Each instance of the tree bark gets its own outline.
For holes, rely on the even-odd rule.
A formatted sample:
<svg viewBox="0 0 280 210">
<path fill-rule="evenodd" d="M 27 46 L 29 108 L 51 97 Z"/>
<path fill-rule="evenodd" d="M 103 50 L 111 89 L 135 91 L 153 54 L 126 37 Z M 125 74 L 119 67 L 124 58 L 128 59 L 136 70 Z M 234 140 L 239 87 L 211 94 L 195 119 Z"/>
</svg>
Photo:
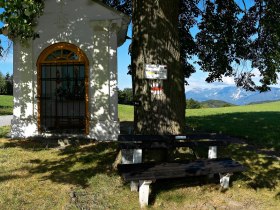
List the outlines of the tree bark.
<svg viewBox="0 0 280 210">
<path fill-rule="evenodd" d="M 166 0 L 133 0 L 133 13 L 132 17 L 133 31 L 133 40 L 131 50 L 134 100 L 140 101 L 140 106 L 135 106 L 134 113 L 134 128 L 135 134 L 179 134 L 184 132 L 185 128 L 185 106 L 184 75 L 182 65 L 180 61 L 180 43 L 178 31 L 178 20 L 180 0 L 174 0 L 170 1 Z M 167 65 L 168 76 L 168 80 L 149 80 L 144 78 L 144 64 L 154 64 Z M 159 94 L 153 94 L 150 87 L 156 82 L 162 83 L 163 91 Z"/>
</svg>

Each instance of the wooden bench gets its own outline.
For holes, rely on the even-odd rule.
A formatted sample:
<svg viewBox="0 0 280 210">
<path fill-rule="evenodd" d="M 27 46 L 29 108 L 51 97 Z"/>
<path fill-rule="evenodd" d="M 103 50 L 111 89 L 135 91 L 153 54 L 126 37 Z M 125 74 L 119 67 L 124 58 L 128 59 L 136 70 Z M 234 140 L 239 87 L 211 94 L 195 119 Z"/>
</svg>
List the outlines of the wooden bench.
<svg viewBox="0 0 280 210">
<path fill-rule="evenodd" d="M 198 134 L 192 134 L 190 135 L 123 135 L 119 135 L 118 139 L 120 148 L 122 149 L 122 164 L 118 164 L 118 170 L 126 182 L 127 181 L 131 181 L 131 190 L 134 191 L 139 189 L 139 201 L 141 206 L 148 205 L 149 191 L 149 185 L 157 180 L 162 179 L 179 178 L 195 176 L 203 176 L 207 175 L 220 174 L 220 183 L 223 188 L 228 188 L 230 175 L 235 172 L 240 172 L 245 170 L 245 167 L 230 158 L 217 158 L 217 146 L 225 146 L 230 144 L 230 138 L 222 135 Z M 208 154 L 208 159 L 199 159 L 191 162 L 187 160 L 179 162 L 158 162 L 160 163 L 150 162 L 142 163 L 142 149 L 148 150 L 161 149 L 173 149 L 181 147 L 188 147 L 192 148 L 201 147 L 209 147 Z"/>
</svg>

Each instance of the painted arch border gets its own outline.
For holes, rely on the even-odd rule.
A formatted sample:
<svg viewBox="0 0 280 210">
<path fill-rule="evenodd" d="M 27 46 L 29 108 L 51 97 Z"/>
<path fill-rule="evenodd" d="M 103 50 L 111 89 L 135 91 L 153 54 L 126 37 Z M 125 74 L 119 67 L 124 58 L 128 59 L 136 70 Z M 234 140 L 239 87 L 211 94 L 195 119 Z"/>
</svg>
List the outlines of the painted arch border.
<svg viewBox="0 0 280 210">
<path fill-rule="evenodd" d="M 38 108 L 37 122 L 38 132 L 42 133 L 41 126 L 41 115 L 40 117 L 41 109 L 40 103 L 41 91 L 41 86 L 42 64 L 50 63 L 59 64 L 67 63 L 67 61 L 47 61 L 46 63 L 46 59 L 49 55 L 57 50 L 68 50 L 73 52 L 77 54 L 79 59 L 77 60 L 71 60 L 71 63 L 84 64 L 85 66 L 85 107 L 86 119 L 85 126 L 86 126 L 85 130 L 85 134 L 88 135 L 89 133 L 89 61 L 85 53 L 80 48 L 75 45 L 71 43 L 64 42 L 60 42 L 58 43 L 52 44 L 44 49 L 43 50 L 38 57 L 36 65 L 37 67 L 37 100 L 37 110 Z"/>
</svg>

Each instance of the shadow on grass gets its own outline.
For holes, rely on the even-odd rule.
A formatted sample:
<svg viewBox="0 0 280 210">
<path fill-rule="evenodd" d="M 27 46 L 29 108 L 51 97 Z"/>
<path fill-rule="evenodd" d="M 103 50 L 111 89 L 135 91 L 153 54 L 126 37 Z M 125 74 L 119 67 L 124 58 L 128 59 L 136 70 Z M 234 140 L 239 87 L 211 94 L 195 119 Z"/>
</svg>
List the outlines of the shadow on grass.
<svg viewBox="0 0 280 210">
<path fill-rule="evenodd" d="M 109 175 L 114 173 L 112 165 L 117 155 L 117 150 L 115 144 L 111 143 L 97 143 L 89 145 L 82 147 L 78 147 L 70 146 L 60 151 L 59 154 L 60 158 L 53 160 L 46 160 L 34 159 L 29 162 L 37 164 L 37 166 L 28 171 L 32 174 L 47 174 L 42 178 L 48 179 L 54 182 L 70 184 L 77 185 L 84 187 L 88 186 L 88 180 L 92 177 L 98 174 L 105 174 Z"/>
<path fill-rule="evenodd" d="M 245 165 L 248 169 L 247 171 L 239 175 L 240 176 L 235 176 L 233 180 L 237 180 L 241 179 L 250 187 L 256 190 L 257 189 L 264 188 L 271 189 L 275 189 L 279 187 L 280 181 L 280 171 L 279 158 L 269 157 L 263 154 L 260 154 L 257 152 L 247 148 L 247 145 L 231 145 L 227 153 L 229 155 L 234 159 Z"/>
<path fill-rule="evenodd" d="M 276 194 L 275 198 L 279 200 L 280 200 L 280 191 Z"/>
<path fill-rule="evenodd" d="M 41 159 L 39 158 L 30 160 L 30 163 L 35 166 L 28 169 L 30 174 L 42 174 L 44 179 L 59 183 L 71 184 L 83 187 L 87 187 L 89 184 L 89 179 L 99 174 L 104 174 L 110 176 L 116 175 L 116 173 L 113 169 L 112 165 L 117 157 L 118 151 L 116 143 L 101 143 L 92 142 L 94 143 L 79 145 L 74 145 L 61 149 L 57 148 L 56 152 L 56 156 L 49 159 Z M 279 186 L 280 169 L 279 168 L 279 160 L 267 157 L 254 151 L 246 145 L 239 145 L 233 144 L 228 148 L 223 150 L 219 150 L 219 157 L 227 156 L 232 158 L 248 167 L 248 171 L 243 173 L 238 173 L 233 176 L 231 180 L 240 180 L 250 188 L 256 189 L 260 188 L 275 189 Z M 183 187 L 187 187 L 195 185 L 202 185 L 208 182 L 201 178 L 191 178 L 185 180 L 157 181 L 153 186 L 153 192 L 151 196 L 151 201 L 155 200 L 155 196 L 160 192 Z M 26 150 L 35 151 L 45 150 L 50 147 L 51 144 L 43 141 L 33 140 L 10 140 L 1 147 L 20 147 Z M 9 177 L 3 177 L 4 181 Z M 276 198 L 280 197 L 278 192 Z M 53 149 L 49 151 L 53 153 Z"/>
<path fill-rule="evenodd" d="M 244 138 L 251 144 L 256 145 L 263 148 L 269 148 L 279 152 L 280 148 L 280 125 L 279 121 L 280 117 L 280 112 L 248 112 L 244 113 L 235 113 L 221 114 L 202 116 L 191 116 L 186 118 L 188 127 L 200 131 L 222 133 L 233 136 L 237 137 Z"/>
<path fill-rule="evenodd" d="M 149 198 L 149 203 L 154 204 L 158 195 L 163 192 L 189 187 L 201 186 L 202 187 L 204 186 L 208 188 L 214 186 L 216 190 L 219 190 L 219 178 L 217 173 L 213 178 L 209 179 L 208 176 L 197 176 L 184 178 L 172 179 L 159 180 L 155 182 L 152 186 L 152 192 Z M 184 195 L 176 194 L 169 194 L 167 198 L 165 199 L 170 200 L 173 202 L 179 203 L 183 202 L 185 197 Z"/>
<path fill-rule="evenodd" d="M 280 116 L 280 112 L 250 112 L 246 113 L 233 113 L 216 115 L 212 115 L 201 117 L 187 117 L 188 125 L 196 130 L 203 131 L 221 133 L 237 137 L 241 137 L 249 144 L 239 145 L 232 144 L 224 153 L 227 156 L 231 157 L 248 167 L 248 171 L 239 176 L 234 176 L 233 178 L 241 179 L 250 187 L 254 189 L 262 188 L 275 189 L 280 184 L 280 167 L 279 163 L 280 157 L 280 126 L 279 122 Z"/>
<path fill-rule="evenodd" d="M 3 175 L 5 176 L 0 175 L 0 182 L 4 182 L 4 181 L 16 179 L 21 178 L 25 177 L 21 175 L 22 176 L 16 175 L 9 175 L 7 176 Z"/>
<path fill-rule="evenodd" d="M 22 148 L 26 150 L 37 151 L 45 150 L 51 148 L 58 148 L 62 146 L 59 142 L 59 140 L 63 141 L 65 145 L 69 145 L 76 146 L 86 145 L 94 142 L 94 140 L 84 139 L 72 138 L 68 138 L 60 137 L 62 138 L 52 137 L 33 137 L 35 138 L 23 139 L 9 139 L 9 141 L 4 144 L 3 147 L 18 147 Z M 11 128 L 7 127 L 8 131 L 6 132 L 9 133 L 9 129 Z M 3 135 L 7 135 L 5 131 Z M 1 135 L 1 131 L 0 129 L 0 133 Z"/>
<path fill-rule="evenodd" d="M 42 158 L 30 159 L 29 162 L 33 167 L 25 168 L 31 176 L 35 174 L 42 174 L 42 179 L 60 183 L 71 184 L 83 187 L 88 186 L 88 182 L 90 178 L 98 174 L 112 175 L 116 173 L 113 169 L 113 164 L 117 156 L 118 152 L 116 143 L 104 142 L 90 142 L 78 141 L 83 144 L 75 145 L 71 145 L 64 148 L 60 147 L 53 141 L 49 141 L 49 143 L 43 143 L 43 140 L 36 140 L 32 139 L 26 140 L 14 140 L 10 139 L 0 146 L 2 149 L 9 148 L 21 148 L 28 151 L 35 152 L 39 152 L 45 150 L 50 152 L 46 157 Z M 0 181 L 8 180 L 13 178 L 11 175 L 6 177 L 0 177 Z M 54 148 L 49 149 L 51 145 Z"/>
</svg>

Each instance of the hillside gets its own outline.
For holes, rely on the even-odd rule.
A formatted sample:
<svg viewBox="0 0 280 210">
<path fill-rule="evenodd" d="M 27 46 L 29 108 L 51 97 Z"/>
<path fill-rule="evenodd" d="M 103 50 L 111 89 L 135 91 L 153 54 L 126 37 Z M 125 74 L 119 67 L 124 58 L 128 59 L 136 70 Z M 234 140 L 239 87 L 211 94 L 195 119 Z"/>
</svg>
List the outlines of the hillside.
<svg viewBox="0 0 280 210">
<path fill-rule="evenodd" d="M 266 101 L 261 101 L 249 103 L 248 105 L 256 104 L 260 104 L 267 103 L 276 102 L 280 101 L 280 100 L 270 100 Z"/>
<path fill-rule="evenodd" d="M 201 106 L 204 108 L 214 108 L 225 107 L 236 106 L 236 105 L 220 100 L 206 100 L 208 101 L 204 101 L 200 102 Z"/>
</svg>

